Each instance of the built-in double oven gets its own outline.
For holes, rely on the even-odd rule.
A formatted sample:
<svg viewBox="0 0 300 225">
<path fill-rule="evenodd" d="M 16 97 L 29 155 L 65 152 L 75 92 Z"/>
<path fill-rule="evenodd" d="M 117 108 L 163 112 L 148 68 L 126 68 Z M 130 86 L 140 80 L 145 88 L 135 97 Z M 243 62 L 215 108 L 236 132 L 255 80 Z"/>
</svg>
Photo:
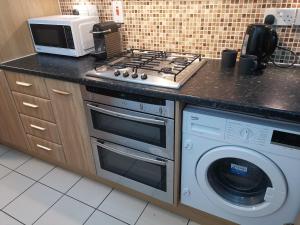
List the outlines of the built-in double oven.
<svg viewBox="0 0 300 225">
<path fill-rule="evenodd" d="M 174 149 L 174 102 L 168 100 L 140 95 L 108 90 L 101 88 L 86 86 L 82 86 L 82 92 L 84 98 L 95 163 L 98 176 L 107 179 L 166 202 L 173 203 Z"/>
</svg>

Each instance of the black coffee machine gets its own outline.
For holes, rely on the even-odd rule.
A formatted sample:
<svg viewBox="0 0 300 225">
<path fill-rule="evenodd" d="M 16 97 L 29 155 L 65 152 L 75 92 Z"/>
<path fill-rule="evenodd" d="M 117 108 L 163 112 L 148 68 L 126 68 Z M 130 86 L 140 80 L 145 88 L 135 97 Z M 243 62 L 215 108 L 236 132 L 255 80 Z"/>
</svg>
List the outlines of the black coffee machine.
<svg viewBox="0 0 300 225">
<path fill-rule="evenodd" d="M 272 29 L 269 25 L 263 24 L 252 24 L 247 27 L 241 51 L 242 56 L 243 55 L 247 54 L 249 55 L 253 55 L 257 56 L 258 60 L 258 69 L 264 69 L 271 55 L 272 55 L 276 48 L 278 43 L 278 36 L 275 30 Z"/>
<path fill-rule="evenodd" d="M 111 58 L 118 55 L 122 53 L 121 35 L 119 31 L 120 25 L 112 21 L 108 21 L 108 22 L 99 23 L 94 25 L 92 31 L 94 42 L 95 47 L 95 51 L 90 54 L 95 57 L 98 60 L 102 60 Z"/>
</svg>

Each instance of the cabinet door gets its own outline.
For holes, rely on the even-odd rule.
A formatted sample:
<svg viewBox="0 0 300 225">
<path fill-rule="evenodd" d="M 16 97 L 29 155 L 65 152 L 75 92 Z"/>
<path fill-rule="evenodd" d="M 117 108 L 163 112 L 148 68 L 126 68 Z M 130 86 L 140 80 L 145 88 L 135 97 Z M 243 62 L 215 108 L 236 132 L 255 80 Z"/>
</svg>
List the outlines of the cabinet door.
<svg viewBox="0 0 300 225">
<path fill-rule="evenodd" d="M 67 164 L 73 168 L 82 170 L 90 173 L 95 174 L 95 166 L 92 154 L 90 139 L 88 132 L 87 122 L 82 98 L 79 84 L 49 79 L 46 79 L 46 83 L 52 104 L 63 147 L 65 154 Z"/>
<path fill-rule="evenodd" d="M 0 142 L 4 144 L 9 145 L 17 149 L 27 151 L 28 145 L 26 138 L 25 132 L 20 119 L 10 90 L 5 76 L 4 71 L 0 70 Z"/>
</svg>

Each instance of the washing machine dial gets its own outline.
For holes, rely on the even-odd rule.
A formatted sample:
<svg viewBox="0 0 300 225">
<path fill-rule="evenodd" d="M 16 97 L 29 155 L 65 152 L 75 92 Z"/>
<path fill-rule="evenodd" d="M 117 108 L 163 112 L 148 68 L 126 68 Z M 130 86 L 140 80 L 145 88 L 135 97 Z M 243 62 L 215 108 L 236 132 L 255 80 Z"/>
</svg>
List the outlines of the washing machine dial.
<svg viewBox="0 0 300 225">
<path fill-rule="evenodd" d="M 184 143 L 184 149 L 187 150 L 191 150 L 193 148 L 193 144 L 191 140 L 186 140 Z"/>
<path fill-rule="evenodd" d="M 240 132 L 240 135 L 243 140 L 248 141 L 253 135 L 253 133 L 251 129 L 247 128 L 243 128 Z"/>
</svg>

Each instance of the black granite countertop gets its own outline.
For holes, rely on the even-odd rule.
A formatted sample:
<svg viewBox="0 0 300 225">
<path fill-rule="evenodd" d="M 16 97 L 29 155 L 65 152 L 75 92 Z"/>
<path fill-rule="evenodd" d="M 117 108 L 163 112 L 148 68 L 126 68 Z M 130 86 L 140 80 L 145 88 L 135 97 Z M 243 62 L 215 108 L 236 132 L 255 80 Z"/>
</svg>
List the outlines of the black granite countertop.
<svg viewBox="0 0 300 225">
<path fill-rule="evenodd" d="M 95 63 L 94 58 L 87 56 L 77 59 L 68 57 L 43 54 L 38 54 L 29 56 L 1 64 L 0 69 L 9 70 L 57 79 L 74 82 L 87 85 L 99 86 L 105 88 L 127 92 L 141 94 L 169 99 L 182 101 L 186 103 L 212 108 L 243 113 L 278 120 L 300 123 L 300 68 L 282 69 L 269 65 L 262 75 L 251 76 L 247 75 L 239 75 L 237 68 L 225 71 L 221 69 L 219 60 L 208 60 L 208 63 L 201 69 L 182 87 L 178 90 L 154 87 L 104 79 L 86 79 L 85 73 L 93 68 Z M 104 64 L 107 62 L 103 61 L 98 64 Z"/>
</svg>

